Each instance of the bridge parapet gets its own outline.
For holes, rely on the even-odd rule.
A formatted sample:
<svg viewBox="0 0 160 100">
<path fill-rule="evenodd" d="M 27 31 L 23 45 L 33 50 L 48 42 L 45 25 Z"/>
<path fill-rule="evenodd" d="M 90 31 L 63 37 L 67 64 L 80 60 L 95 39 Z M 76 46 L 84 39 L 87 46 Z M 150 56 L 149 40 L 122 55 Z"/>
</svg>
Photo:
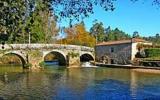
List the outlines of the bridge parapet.
<svg viewBox="0 0 160 100">
<path fill-rule="evenodd" d="M 70 45 L 55 44 L 6 44 L 4 45 L 4 49 L 1 48 L 2 46 L 0 43 L 0 50 L 19 50 L 23 49 L 21 50 L 25 49 L 23 50 L 30 49 L 34 49 L 32 50 L 37 49 L 61 49 L 70 50 L 74 50 L 85 51 L 94 52 L 94 48 L 84 46 Z"/>
</svg>

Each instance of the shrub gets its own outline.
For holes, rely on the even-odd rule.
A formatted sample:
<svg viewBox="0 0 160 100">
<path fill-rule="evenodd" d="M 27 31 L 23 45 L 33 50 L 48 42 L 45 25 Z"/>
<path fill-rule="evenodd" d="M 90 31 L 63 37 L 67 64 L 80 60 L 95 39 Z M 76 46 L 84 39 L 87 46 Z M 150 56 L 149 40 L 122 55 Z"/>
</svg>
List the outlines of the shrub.
<svg viewBox="0 0 160 100">
<path fill-rule="evenodd" d="M 145 49 L 146 57 L 160 57 L 160 48 L 147 48 L 149 49 Z"/>
<path fill-rule="evenodd" d="M 40 68 L 41 67 L 44 67 L 45 66 L 45 62 L 43 61 L 39 63 Z"/>
<path fill-rule="evenodd" d="M 79 53 L 71 52 L 69 52 L 68 55 L 72 57 L 72 58 L 80 56 L 79 55 Z"/>
<path fill-rule="evenodd" d="M 28 63 L 23 66 L 25 67 L 23 68 L 28 69 L 32 67 L 32 64 L 30 63 Z"/>
</svg>

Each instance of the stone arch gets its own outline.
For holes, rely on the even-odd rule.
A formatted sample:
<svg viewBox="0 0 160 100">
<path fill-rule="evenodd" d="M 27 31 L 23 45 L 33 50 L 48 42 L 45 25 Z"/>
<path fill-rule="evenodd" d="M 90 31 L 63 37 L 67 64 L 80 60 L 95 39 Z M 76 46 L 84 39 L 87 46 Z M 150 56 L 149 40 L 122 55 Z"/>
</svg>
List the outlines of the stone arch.
<svg viewBox="0 0 160 100">
<path fill-rule="evenodd" d="M 46 53 L 43 57 L 44 61 L 53 61 L 53 59 L 58 60 L 59 65 L 63 65 L 61 66 L 67 65 L 67 61 L 65 53 L 61 51 L 57 50 L 53 50 L 51 51 Z M 50 54 L 55 55 L 55 58 L 51 59 L 47 59 L 46 57 Z"/>
<path fill-rule="evenodd" d="M 24 68 L 27 63 L 27 61 L 26 61 L 24 56 L 21 54 L 17 52 L 5 52 L 7 53 L 3 54 L 2 58 L 7 55 L 12 54 L 18 57 L 21 61 L 23 68 Z"/>
<path fill-rule="evenodd" d="M 84 53 L 80 55 L 80 62 L 93 61 L 95 60 L 93 55 L 90 53 Z"/>
</svg>

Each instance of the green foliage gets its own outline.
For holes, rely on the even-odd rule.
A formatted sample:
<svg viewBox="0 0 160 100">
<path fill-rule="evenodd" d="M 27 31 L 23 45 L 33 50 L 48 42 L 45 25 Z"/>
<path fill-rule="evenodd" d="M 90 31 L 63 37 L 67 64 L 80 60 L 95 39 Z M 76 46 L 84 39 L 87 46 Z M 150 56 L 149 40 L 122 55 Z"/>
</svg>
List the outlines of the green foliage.
<svg viewBox="0 0 160 100">
<path fill-rule="evenodd" d="M 150 57 L 146 58 L 143 58 L 143 61 L 156 61 L 160 60 L 160 57 Z"/>
<path fill-rule="evenodd" d="M 90 34 L 94 36 L 97 40 L 97 42 L 108 41 L 113 41 L 117 40 L 130 39 L 131 37 L 131 36 L 122 31 L 117 28 L 116 27 L 113 31 L 110 27 L 110 25 L 108 28 L 104 28 L 103 24 L 101 21 L 100 23 L 96 22 L 97 23 L 94 23 L 90 30 Z"/>
<path fill-rule="evenodd" d="M 13 35 L 17 32 L 19 31 L 20 24 L 23 23 L 24 19 L 24 17 L 26 17 L 25 13 L 26 13 L 28 8 L 27 7 L 26 5 L 30 6 L 29 5 L 29 3 L 27 3 L 27 1 L 23 0 L 1 0 L 0 3 L 0 33 L 2 33 L 6 31 L 9 35 L 9 36 Z M 30 2 L 30 0 L 28 0 L 28 2 Z"/>
<path fill-rule="evenodd" d="M 135 31 L 134 33 L 133 31 L 133 36 L 131 37 L 135 38 L 139 38 L 140 36 L 138 32 L 139 31 Z"/>
<path fill-rule="evenodd" d="M 132 37 L 126 33 L 122 31 L 117 28 L 113 29 L 115 30 L 112 30 L 107 33 L 105 34 L 107 34 L 105 38 L 105 41 L 109 41 L 122 40 L 129 39 Z"/>
<path fill-rule="evenodd" d="M 31 39 L 31 43 L 47 43 L 51 41 L 52 36 L 58 32 L 56 28 L 56 23 L 54 20 L 54 18 L 51 13 L 48 4 L 50 1 L 43 2 L 45 1 L 43 0 L 36 0 L 34 1 L 30 0 L 26 1 L 22 0 L 9 0 L 2 2 L 0 1 L 1 6 L 0 13 L 3 16 L 0 16 L 1 20 L 0 21 L 0 33 L 5 33 L 5 31 L 8 35 L 8 37 L 9 37 L 7 42 L 10 43 L 28 43 L 29 41 L 29 31 L 30 33 Z M 0 35 L 1 38 L 1 34 Z M 0 40 L 1 42 L 1 39 Z"/>
<path fill-rule="evenodd" d="M 137 49 L 139 50 L 152 48 L 150 49 L 154 48 L 158 48 L 157 49 L 159 48 L 160 50 L 160 45 L 151 45 L 139 43 L 137 45 Z"/>
<path fill-rule="evenodd" d="M 41 57 L 42 55 L 41 51 L 37 50 L 31 50 L 33 51 L 28 51 L 28 54 L 33 57 Z"/>
<path fill-rule="evenodd" d="M 39 42 L 40 43 L 46 41 L 44 40 L 45 38 L 45 32 L 43 31 L 43 27 L 42 20 L 41 16 L 37 16 L 35 13 L 37 12 L 33 13 L 32 17 L 28 20 L 28 26 L 26 26 L 30 28 L 31 38 L 31 42 L 34 43 Z M 34 20 L 33 24 L 29 27 L 30 22 L 33 18 Z"/>
<path fill-rule="evenodd" d="M 101 42 L 104 41 L 105 37 L 105 33 L 104 29 L 103 24 L 102 22 L 98 23 L 99 22 L 95 22 L 91 28 L 90 31 L 91 35 L 95 37 L 97 41 L 97 42 Z"/>
<path fill-rule="evenodd" d="M 152 42 L 156 45 L 160 45 L 160 35 L 158 34 L 157 34 L 154 36 L 144 37 L 145 40 Z"/>
<path fill-rule="evenodd" d="M 32 67 L 32 64 L 30 63 L 28 63 L 24 65 L 23 68 L 28 69 Z"/>
<path fill-rule="evenodd" d="M 42 67 L 46 66 L 44 61 L 43 61 L 39 63 L 39 66 Z"/>
<path fill-rule="evenodd" d="M 47 42 L 45 43 L 51 42 L 51 38 L 53 34 L 57 32 L 58 31 L 52 30 L 56 27 L 52 19 L 49 23 L 48 19 L 49 20 L 51 16 L 52 16 L 56 21 L 58 17 L 61 21 L 61 18 L 68 18 L 72 20 L 75 19 L 79 20 L 79 18 L 89 17 L 88 16 L 93 13 L 93 5 L 95 5 L 99 4 L 106 10 L 113 10 L 114 8 L 113 4 L 114 0 L 107 0 L 99 1 L 95 0 L 95 2 L 91 1 L 92 0 L 85 1 L 69 0 L 20 0 L 4 0 L 0 1 L 0 33 L 4 33 L 7 32 L 9 38 L 8 43 L 28 43 L 29 31 L 31 34 L 31 42 L 35 43 L 36 42 Z M 47 25 L 51 22 L 50 26 Z M 53 29 L 50 28 L 53 27 Z"/>
<path fill-rule="evenodd" d="M 48 0 L 52 2 L 52 5 L 53 9 L 56 13 L 57 14 L 61 17 L 59 18 L 68 18 L 72 20 L 75 19 L 79 20 L 81 18 L 87 17 L 91 14 L 93 14 L 93 8 L 95 5 L 99 5 L 107 11 L 109 10 L 113 11 L 114 10 L 114 6 L 113 4 L 115 0 Z M 62 6 L 63 4 L 63 8 Z"/>
<path fill-rule="evenodd" d="M 93 7 L 97 5 L 99 5 L 106 11 L 110 10 L 111 11 L 115 10 L 114 3 L 116 0 L 64 0 L 1 0 L 0 3 L 0 37 L 2 32 L 3 33 L 7 32 L 9 38 L 8 43 L 28 43 L 28 41 L 29 31 L 31 34 L 31 42 L 35 43 L 36 42 L 40 42 L 40 43 L 44 42 L 46 43 L 51 42 L 51 37 L 53 36 L 54 32 L 57 33 L 57 31 L 53 29 L 56 27 L 54 22 L 50 25 L 48 26 L 49 21 L 48 21 L 51 16 L 57 21 L 57 19 L 61 20 L 62 18 L 66 18 L 71 20 L 71 24 L 72 20 L 76 19 L 77 20 L 85 18 L 83 17 L 87 17 L 91 14 L 93 14 Z M 106 34 L 102 34 L 104 33 L 104 29 L 102 23 L 95 24 L 95 29 L 97 28 L 98 35 L 96 36 L 99 42 L 103 41 L 116 40 L 117 36 L 110 35 L 107 39 Z M 160 2 L 159 0 L 153 0 L 154 5 L 155 4 L 160 4 L 159 2 Z M 133 1 L 141 1 L 139 0 L 130 0 Z M 49 27 L 52 26 L 53 30 Z M 95 30 L 93 29 L 91 33 Z"/>
<path fill-rule="evenodd" d="M 27 23 L 25 27 L 26 30 L 27 28 L 26 34 L 27 32 L 26 36 L 28 37 L 28 32 L 32 33 L 31 34 L 31 43 L 47 43 L 51 42 L 52 36 L 56 34 L 57 34 L 58 30 L 56 27 L 56 23 L 54 18 L 55 17 L 51 16 L 51 13 L 45 4 L 40 0 L 38 1 L 36 1 L 37 6 L 35 6 L 35 10 L 32 12 L 27 21 Z M 28 40 L 27 38 L 26 40 Z"/>
<path fill-rule="evenodd" d="M 149 57 L 160 57 L 160 49 L 158 48 L 148 48 L 150 49 L 145 49 L 146 56 Z"/>
<path fill-rule="evenodd" d="M 72 58 L 80 56 L 79 55 L 79 53 L 71 52 L 69 52 L 68 55 L 69 56 L 73 57 Z"/>
<path fill-rule="evenodd" d="M 80 45 L 93 47 L 95 44 L 95 38 L 88 33 L 90 32 L 87 32 L 83 23 L 79 23 L 81 24 L 76 24 L 74 27 L 70 28 L 66 28 L 65 30 L 66 36 L 67 34 L 66 38 L 62 39 L 63 40 L 58 41 L 58 43 L 69 44 L 76 45 Z"/>
</svg>

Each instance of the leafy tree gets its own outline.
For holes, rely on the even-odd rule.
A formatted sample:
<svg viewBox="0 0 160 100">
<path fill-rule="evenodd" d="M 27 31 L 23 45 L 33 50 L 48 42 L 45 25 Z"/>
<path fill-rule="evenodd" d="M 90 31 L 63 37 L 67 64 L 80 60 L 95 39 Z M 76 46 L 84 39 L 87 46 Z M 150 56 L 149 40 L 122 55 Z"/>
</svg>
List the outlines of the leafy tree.
<svg viewBox="0 0 160 100">
<path fill-rule="evenodd" d="M 6 30 L 12 40 L 14 41 L 19 34 L 21 34 L 22 28 L 25 24 L 27 18 L 32 16 L 31 12 L 32 13 L 35 10 L 37 6 L 42 5 L 43 5 L 42 10 L 42 11 L 48 9 L 46 10 L 50 11 L 51 15 L 56 16 L 56 15 L 59 16 L 59 19 L 64 18 L 74 19 L 75 18 L 78 20 L 80 18 L 89 16 L 89 14 L 93 13 L 93 5 L 100 5 L 106 10 L 114 10 L 113 3 L 114 0 L 99 0 L 101 1 L 95 0 L 83 0 L 79 1 L 75 0 L 1 0 L 0 3 L 0 33 L 4 33 Z M 39 10 L 38 8 L 37 10 Z M 40 3 L 37 3 L 38 2 Z"/>
<path fill-rule="evenodd" d="M 109 26 L 105 29 L 105 33 L 107 33 L 111 32 L 111 27 Z"/>
<path fill-rule="evenodd" d="M 32 30 L 30 30 L 31 32 L 31 40 L 33 43 L 38 42 L 43 43 L 47 43 L 52 42 L 52 38 L 54 35 L 55 37 L 58 32 L 58 28 L 56 26 L 56 22 L 52 16 L 50 16 L 50 12 L 46 11 L 48 10 L 41 11 L 43 10 L 37 10 L 39 11 L 35 11 L 35 12 L 31 18 L 32 19 L 34 19 L 34 21 L 30 29 Z"/>
<path fill-rule="evenodd" d="M 90 30 L 90 34 L 96 38 L 97 38 L 97 42 L 108 41 L 122 40 L 131 38 L 130 35 L 129 35 L 122 31 L 117 28 L 116 27 L 113 31 L 110 26 L 106 28 L 103 27 L 103 23 L 102 22 L 98 23 L 97 20 L 93 25 Z"/>
<path fill-rule="evenodd" d="M 17 28 L 13 28 L 17 31 L 9 32 L 7 33 L 11 33 L 9 35 L 9 43 L 28 43 L 29 32 L 31 35 L 31 42 L 34 43 L 36 42 L 41 43 L 47 43 L 52 41 L 52 36 L 58 33 L 58 29 L 56 28 L 56 24 L 55 17 L 51 15 L 51 13 L 48 7 L 49 6 L 45 4 L 47 3 L 42 3 L 45 1 L 41 0 L 34 0 L 33 2 L 25 3 L 27 4 L 25 16 L 24 16 L 23 20 L 19 20 L 23 22 L 17 25 Z"/>
<path fill-rule="evenodd" d="M 30 5 L 24 0 L 1 0 L 0 3 L 0 34 L 3 34 L 5 32 L 9 33 L 9 35 L 14 35 L 15 32 L 16 34 L 19 30 L 20 24 L 22 24 L 24 20 L 26 15 L 25 16 L 25 12 L 27 12 L 27 5 Z"/>
<path fill-rule="evenodd" d="M 135 38 L 139 38 L 140 36 L 138 31 L 134 31 L 136 32 L 133 32 L 133 36 L 131 37 Z"/>
<path fill-rule="evenodd" d="M 114 5 L 114 1 L 116 1 L 117 0 L 1 0 L 0 3 L 0 32 L 1 34 L 5 32 L 3 31 L 6 31 L 12 42 L 18 38 L 21 37 L 22 33 L 25 37 L 25 33 L 23 33 L 23 25 L 24 27 L 27 19 L 28 21 L 28 17 L 31 17 L 33 11 L 35 11 L 36 7 L 40 4 L 43 4 L 42 11 L 48 9 L 46 10 L 50 11 L 51 15 L 56 16 L 58 16 L 58 19 L 67 18 L 71 19 L 71 20 L 75 19 L 79 20 L 81 18 L 87 17 L 91 14 L 93 13 L 93 9 L 94 5 L 99 5 L 107 11 L 107 10 L 111 10 L 112 12 L 115 8 Z M 152 0 L 153 3 L 156 4 L 160 5 L 160 1 L 158 0 Z M 141 1 L 139 0 L 130 0 L 133 1 Z M 41 2 L 38 4 L 35 4 L 39 1 Z M 27 35 L 27 32 L 26 33 Z"/>
<path fill-rule="evenodd" d="M 157 33 L 156 36 L 156 38 L 159 38 L 160 36 L 160 34 Z"/>
<path fill-rule="evenodd" d="M 113 29 L 115 30 L 110 30 L 110 32 L 108 32 L 106 37 L 105 40 L 106 41 L 110 41 L 121 40 L 125 40 L 130 38 L 130 35 L 129 35 L 122 31 L 117 28 Z"/>
<path fill-rule="evenodd" d="M 152 42 L 156 45 L 160 45 L 160 35 L 157 33 L 155 36 L 143 37 L 145 40 Z"/>
<path fill-rule="evenodd" d="M 69 28 L 65 29 L 65 31 L 67 35 L 65 36 L 68 36 L 64 39 L 58 41 L 58 43 L 69 44 L 77 45 L 88 46 L 94 46 L 96 41 L 95 42 L 95 38 L 88 33 L 90 32 L 87 32 L 83 23 L 78 24 L 75 25 L 71 28 Z"/>
<path fill-rule="evenodd" d="M 90 34 L 96 38 L 97 42 L 100 42 L 104 41 L 105 37 L 105 30 L 103 26 L 103 24 L 101 21 L 100 23 L 96 22 L 97 23 L 94 23 L 90 30 Z"/>
</svg>

